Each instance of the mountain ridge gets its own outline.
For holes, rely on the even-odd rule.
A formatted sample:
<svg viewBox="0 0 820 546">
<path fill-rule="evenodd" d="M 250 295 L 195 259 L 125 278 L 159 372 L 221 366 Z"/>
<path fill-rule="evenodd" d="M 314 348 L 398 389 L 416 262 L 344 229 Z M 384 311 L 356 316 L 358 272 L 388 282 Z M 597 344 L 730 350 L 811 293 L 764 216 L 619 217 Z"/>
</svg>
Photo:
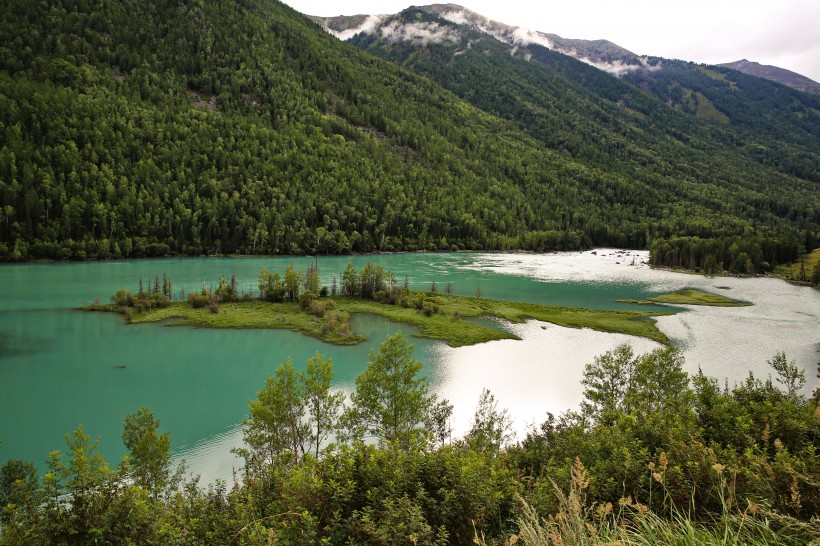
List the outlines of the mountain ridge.
<svg viewBox="0 0 820 546">
<path fill-rule="evenodd" d="M 765 65 L 744 59 L 738 61 L 727 63 L 722 63 L 715 66 L 729 68 L 750 75 L 759 77 L 780 83 L 788 86 L 792 88 L 811 93 L 820 94 L 820 83 L 817 82 L 801 74 L 779 67 L 771 65 Z"/>
<path fill-rule="evenodd" d="M 456 4 L 432 4 L 419 7 L 424 10 L 456 24 L 466 24 L 499 40 L 512 46 L 522 46 L 535 43 L 560 52 L 614 74 L 636 69 L 644 64 L 641 57 L 622 47 L 608 40 L 591 40 L 563 38 L 557 35 L 505 24 L 488 18 Z M 357 34 L 372 32 L 392 15 L 364 15 L 329 17 L 310 16 L 309 17 L 339 39 L 348 40 Z"/>
<path fill-rule="evenodd" d="M 448 3 L 424 5 L 419 8 L 458 24 L 466 24 L 512 46 L 520 46 L 535 43 L 564 54 L 618 76 L 641 69 L 652 69 L 656 64 L 649 59 L 662 61 L 659 57 L 650 55 L 638 55 L 609 40 L 603 39 L 572 39 L 538 30 L 505 24 L 486 17 L 457 4 Z M 820 84 L 801 74 L 779 67 L 751 62 L 745 59 L 731 63 L 724 63 L 713 65 L 733 69 L 747 74 L 765 78 L 801 91 L 820 94 Z M 335 37 L 345 41 L 362 32 L 371 33 L 383 21 L 391 16 L 386 14 L 360 15 L 350 16 L 324 17 L 307 15 Z"/>
<path fill-rule="evenodd" d="M 726 267 L 759 271 L 792 258 L 817 239 L 817 187 L 792 172 L 793 164 L 764 165 L 748 154 L 748 143 L 716 125 L 698 123 L 625 82 L 567 56 L 534 44 L 517 50 L 473 29 L 457 54 L 453 45 L 394 43 L 394 54 L 409 54 L 405 68 L 338 41 L 295 10 L 270 0 L 171 2 L 60 0 L 48 5 L 15 0 L 0 7 L 0 100 L 3 124 L 0 161 L 0 259 L 96 259 L 174 254 L 265 254 L 340 253 L 407 250 L 565 250 L 600 245 L 646 248 L 678 237 L 720 242 Z M 510 61 L 516 72 L 510 87 L 492 86 L 481 108 L 461 98 L 486 69 L 505 75 Z M 448 89 L 432 79 L 444 72 L 417 72 L 426 57 L 466 62 L 462 88 Z M 459 29 L 436 15 L 417 13 L 440 27 Z M 536 62 L 550 69 L 533 71 Z"/>
</svg>

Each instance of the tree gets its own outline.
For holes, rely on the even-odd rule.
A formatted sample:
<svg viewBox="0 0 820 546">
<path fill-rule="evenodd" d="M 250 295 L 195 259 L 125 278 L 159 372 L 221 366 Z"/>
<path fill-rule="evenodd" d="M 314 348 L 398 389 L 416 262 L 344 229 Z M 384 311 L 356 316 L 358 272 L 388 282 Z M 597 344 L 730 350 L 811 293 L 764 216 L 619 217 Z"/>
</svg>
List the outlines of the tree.
<svg viewBox="0 0 820 546">
<path fill-rule="evenodd" d="M 45 522 L 47 539 L 46 543 L 63 544 L 88 544 L 96 542 L 94 537 L 104 534 L 107 526 L 111 523 L 106 517 L 121 485 L 120 474 L 112 471 L 98 451 L 99 439 L 92 441 L 81 425 L 76 431 L 65 437 L 69 453 L 67 461 L 59 451 L 52 452 L 47 463 L 48 471 L 43 480 L 45 504 L 43 508 L 53 516 Z M 65 504 L 63 499 L 71 498 L 70 504 Z"/>
<path fill-rule="evenodd" d="M 355 296 L 359 294 L 359 276 L 351 260 L 347 265 L 341 276 L 341 294 L 347 296 Z"/>
<path fill-rule="evenodd" d="M 273 376 L 268 376 L 264 388 L 258 392 L 256 399 L 249 402 L 249 415 L 243 422 L 243 433 L 247 449 L 238 451 L 246 460 L 246 465 L 251 469 L 275 462 L 281 455 L 287 455 L 295 464 L 308 452 L 318 457 L 322 447 L 331 435 L 337 431 L 339 414 L 344 400 L 344 393 L 331 393 L 331 384 L 333 376 L 332 361 L 317 353 L 307 363 L 307 371 L 297 373 L 290 359 L 285 360 Z"/>
<path fill-rule="evenodd" d="M 304 450 L 305 441 L 309 433 L 307 425 L 303 421 L 303 396 L 297 373 L 293 367 L 291 360 L 287 358 L 272 376 L 268 375 L 264 388 L 257 393 L 257 399 L 249 401 L 249 415 L 243 422 L 243 434 L 248 450 L 240 450 L 249 468 L 260 468 L 264 465 L 274 463 L 282 454 L 290 454 L 296 463 Z"/>
<path fill-rule="evenodd" d="M 602 355 L 595 357 L 594 362 L 586 365 L 582 381 L 584 400 L 581 405 L 583 412 L 598 422 L 605 421 L 607 417 L 621 408 L 634 371 L 635 364 L 633 351 L 629 345 L 624 344 Z"/>
<path fill-rule="evenodd" d="M 806 380 L 804 371 L 799 369 L 796 365 L 794 361 L 789 362 L 784 352 L 780 351 L 772 359 L 766 362 L 777 372 L 776 381 L 784 387 L 787 395 L 790 399 L 794 399 L 805 384 Z"/>
<path fill-rule="evenodd" d="M 319 294 L 319 281 L 318 262 L 316 265 L 312 264 L 308 266 L 307 275 L 306 273 L 304 285 L 305 291 L 311 292 L 314 294 Z"/>
<path fill-rule="evenodd" d="M 38 480 L 36 470 L 32 463 L 24 461 L 11 459 L 0 467 L 0 524 L 8 524 L 11 514 L 6 510 L 7 506 L 12 505 L 32 510 L 36 504 L 29 506 L 36 497 L 36 493 L 38 486 Z"/>
<path fill-rule="evenodd" d="M 299 297 L 300 287 L 302 284 L 302 275 L 295 271 L 292 265 L 289 265 L 285 272 L 284 281 L 285 289 L 287 293 L 287 296 L 290 301 L 297 301 Z"/>
<path fill-rule="evenodd" d="M 689 376 L 683 369 L 683 356 L 677 347 L 672 346 L 666 348 L 658 349 L 637 357 L 632 368 L 633 374 L 629 379 L 624 401 L 625 410 L 634 414 L 644 421 L 668 412 L 683 416 L 683 406 L 690 407 L 693 401 L 689 385 Z"/>
<path fill-rule="evenodd" d="M 333 376 L 333 362 L 317 353 L 312 358 L 308 360 L 306 374 L 300 374 L 304 384 L 304 402 L 306 407 L 307 421 L 310 431 L 308 439 L 308 449 L 318 458 L 321 446 L 337 431 L 339 415 L 343 404 L 345 395 L 341 392 L 331 392 L 331 384 Z"/>
<path fill-rule="evenodd" d="M 431 436 L 431 441 L 433 446 L 442 445 L 450 438 L 452 432 L 450 422 L 454 408 L 452 404 L 446 399 L 437 400 L 437 396 L 433 395 L 426 421 L 426 427 Z"/>
<path fill-rule="evenodd" d="M 471 427 L 465 437 L 468 446 L 475 451 L 491 452 L 496 453 L 507 443 L 512 439 L 512 420 L 506 408 L 502 410 L 498 410 L 498 403 L 488 388 L 484 388 L 481 393 Z"/>
<path fill-rule="evenodd" d="M 127 414 L 124 421 L 123 442 L 129 453 L 126 457 L 126 467 L 130 476 L 136 485 L 143 487 L 152 497 L 157 498 L 170 486 L 175 485 L 178 480 L 173 479 L 171 472 L 170 438 L 167 432 L 158 434 L 160 423 L 146 407 L 140 407 L 135 413 Z"/>
<path fill-rule="evenodd" d="M 382 342 L 378 353 L 370 352 L 368 366 L 355 380 L 356 389 L 351 396 L 351 405 L 345 413 L 344 420 L 349 436 L 354 439 L 362 439 L 367 436 L 374 436 L 382 441 L 402 449 L 407 449 L 418 442 L 424 431 L 424 423 L 433 400 L 427 390 L 426 377 L 419 375 L 423 364 L 412 357 L 413 346 L 407 344 L 406 338 L 399 333 Z"/>
</svg>

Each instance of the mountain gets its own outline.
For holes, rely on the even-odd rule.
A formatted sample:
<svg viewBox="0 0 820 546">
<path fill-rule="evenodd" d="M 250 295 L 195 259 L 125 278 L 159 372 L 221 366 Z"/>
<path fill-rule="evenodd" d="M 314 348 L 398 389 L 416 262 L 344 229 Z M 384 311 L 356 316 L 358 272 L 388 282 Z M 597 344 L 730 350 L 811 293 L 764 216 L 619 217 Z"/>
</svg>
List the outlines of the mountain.
<svg viewBox="0 0 820 546">
<path fill-rule="evenodd" d="M 738 271 L 760 270 L 790 260 L 817 240 L 820 211 L 816 182 L 797 167 L 810 138 L 779 163 L 767 165 L 751 151 L 757 145 L 733 130 L 677 110 L 626 82 L 541 45 L 514 46 L 430 12 L 410 11 L 395 21 L 397 31 L 410 19 L 458 34 L 458 42 L 382 41 L 359 33 L 357 48 L 333 38 L 304 16 L 273 0 L 121 1 L 63 0 L 44 4 L 13 0 L 0 7 L 0 128 L 0 259 L 79 259 L 201 253 L 336 253 L 430 249 L 572 249 L 604 244 L 657 249 L 656 256 L 685 256 L 677 247 L 685 243 L 692 265 L 700 265 L 706 254 Z M 800 102 L 792 104 L 793 115 L 816 127 L 814 111 Z M 406 62 L 397 64 L 372 55 L 388 56 L 388 49 Z"/>
<path fill-rule="evenodd" d="M 818 202 L 820 131 L 817 113 L 818 102 L 814 97 L 728 70 L 657 58 L 638 59 L 630 70 L 620 70 L 621 79 L 535 41 L 525 43 L 509 38 L 522 32 L 448 4 L 410 8 L 391 16 L 360 16 L 347 26 L 337 19 L 318 19 L 325 28 L 333 26 L 359 48 L 430 78 L 482 110 L 508 120 L 544 144 L 590 166 L 627 177 L 632 191 L 638 194 L 674 192 L 694 206 L 701 200 L 703 183 L 723 186 L 726 202 L 752 200 L 771 192 L 799 190 L 809 202 Z M 682 248 L 659 250 L 655 256 L 671 265 L 706 265 L 706 255 L 712 253 L 698 237 L 714 238 L 714 234 L 688 232 L 689 239 L 675 243 Z M 763 173 L 776 170 L 791 178 L 778 182 Z M 720 251 L 724 265 L 731 268 L 733 260 L 725 249 Z M 722 242 L 724 248 L 743 240 L 733 237 Z M 669 231 L 663 237 L 681 235 L 688 230 Z M 753 248 L 754 261 L 760 264 L 761 251 Z M 809 247 L 814 243 L 804 235 L 799 236 Z M 813 218 L 804 227 L 814 233 Z M 792 215 L 777 205 L 778 215 Z"/>
<path fill-rule="evenodd" d="M 613 74 L 621 74 L 626 71 L 634 70 L 643 65 L 643 59 L 631 52 L 607 40 L 587 40 L 563 38 L 557 35 L 508 25 L 495 21 L 455 4 L 434 4 L 422 7 L 425 12 L 437 15 L 443 19 L 459 25 L 464 25 L 489 35 L 502 42 L 514 47 L 527 46 L 531 44 L 537 44 L 572 57 Z M 391 19 L 391 15 L 358 15 L 354 16 L 324 17 L 310 17 L 339 39 L 347 40 L 360 33 L 371 33 L 380 27 L 383 34 L 388 34 L 390 29 L 380 24 Z M 400 33 L 390 39 L 410 38 L 420 42 L 424 42 L 446 38 L 442 35 L 437 34 L 437 30 L 420 21 L 412 21 L 403 25 Z"/>
<path fill-rule="evenodd" d="M 598 120 L 590 120 L 590 127 L 578 136 L 573 119 L 582 102 L 597 102 L 595 108 L 630 107 L 650 116 L 655 125 L 666 128 L 681 124 L 657 104 L 643 104 L 636 94 L 652 95 L 667 106 L 715 124 L 732 127 L 719 138 L 746 142 L 745 153 L 760 162 L 814 181 L 820 181 L 817 158 L 820 141 L 816 100 L 718 67 L 710 67 L 674 60 L 637 56 L 607 41 L 562 40 L 554 35 L 507 26 L 450 3 L 412 8 L 396 15 L 364 16 L 341 18 L 313 18 L 328 31 L 372 53 L 431 78 L 483 110 L 520 122 L 520 128 L 552 145 L 567 148 L 555 138 L 564 130 L 571 141 L 598 133 Z M 567 56 L 617 76 L 633 87 L 621 85 L 608 76 L 587 70 Z M 534 119 L 521 122 L 524 111 L 542 104 L 550 107 Z M 715 129 L 689 123 L 686 130 L 693 139 Z M 574 95 L 566 95 L 563 85 L 575 84 Z M 640 148 L 656 148 L 653 141 L 645 140 Z M 493 59 L 475 60 L 478 50 Z M 613 112 L 627 125 L 635 122 Z M 468 77 L 480 70 L 486 72 L 479 78 Z M 519 91 L 505 92 L 516 86 Z M 556 88 L 557 78 L 563 82 Z"/>
<path fill-rule="evenodd" d="M 776 82 L 790 87 L 802 91 L 820 94 L 820 83 L 816 82 L 805 76 L 782 68 L 770 65 L 764 65 L 743 59 L 735 62 L 718 64 L 717 66 L 728 68 L 750 75 L 755 76 Z"/>
</svg>

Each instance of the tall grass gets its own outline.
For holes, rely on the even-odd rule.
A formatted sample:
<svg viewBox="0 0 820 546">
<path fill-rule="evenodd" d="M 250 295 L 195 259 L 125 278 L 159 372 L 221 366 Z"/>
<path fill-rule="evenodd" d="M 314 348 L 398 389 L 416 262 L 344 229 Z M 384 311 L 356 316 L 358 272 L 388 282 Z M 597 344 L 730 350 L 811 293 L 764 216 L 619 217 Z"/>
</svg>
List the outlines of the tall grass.
<svg viewBox="0 0 820 546">
<path fill-rule="evenodd" d="M 505 542 L 505 546 L 522 544 L 526 546 L 646 546 L 666 545 L 670 546 L 719 545 L 736 546 L 803 545 L 820 546 L 820 520 L 802 521 L 767 509 L 750 501 L 744 511 L 732 510 L 724 500 L 721 513 L 706 521 L 696 521 L 674 507 L 668 517 L 663 517 L 629 498 L 621 499 L 617 511 L 610 503 L 593 507 L 585 506 L 584 491 L 588 483 L 586 471 L 577 459 L 572 474 L 570 489 L 566 492 L 555 486 L 559 509 L 557 514 L 543 518 L 524 500 L 520 498 L 521 514 L 517 522 L 520 530 Z M 476 536 L 474 542 L 480 546 L 486 546 L 485 538 Z"/>
</svg>

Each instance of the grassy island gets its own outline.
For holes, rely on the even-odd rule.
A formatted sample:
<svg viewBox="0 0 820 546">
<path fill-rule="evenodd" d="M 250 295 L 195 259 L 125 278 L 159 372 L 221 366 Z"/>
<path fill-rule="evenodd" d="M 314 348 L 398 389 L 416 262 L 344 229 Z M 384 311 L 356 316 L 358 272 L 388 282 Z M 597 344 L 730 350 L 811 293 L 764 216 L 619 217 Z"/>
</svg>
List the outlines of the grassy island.
<svg viewBox="0 0 820 546">
<path fill-rule="evenodd" d="M 221 277 L 217 288 L 174 297 L 169 278 L 158 279 L 147 290 L 141 285 L 137 295 L 121 289 L 111 299 L 111 303 L 86 306 L 83 310 L 123 313 L 131 324 L 166 322 L 170 325 L 215 328 L 291 329 L 334 344 L 353 345 L 366 339 L 352 331 L 349 320 L 352 314 L 371 314 L 414 326 L 421 331 L 417 336 L 441 340 L 455 347 L 502 339 L 518 339 L 514 334 L 470 320 L 479 317 L 494 317 L 517 323 L 533 319 L 568 327 L 580 328 L 645 337 L 666 344 L 670 343 L 651 318 L 665 313 L 584 309 L 495 300 L 428 291 L 414 291 L 396 284 L 394 276 L 379 266 L 368 264 L 358 273 L 350 263 L 338 286 L 335 277 L 331 289 L 318 286 L 318 268 L 311 267 L 306 274 L 297 274 L 290 266 L 283 277 L 266 269 L 260 274 L 258 295 L 238 293 L 235 278 Z"/>
<path fill-rule="evenodd" d="M 453 347 L 470 345 L 500 339 L 519 339 L 506 331 L 487 327 L 467 319 L 482 316 L 496 317 L 518 323 L 533 319 L 568 327 L 585 327 L 600 331 L 626 334 L 649 338 L 668 345 L 667 337 L 658 330 L 652 317 L 659 313 L 595 310 L 551 306 L 450 295 L 438 295 L 422 292 L 413 293 L 424 295 L 425 301 L 438 305 L 438 312 L 428 314 L 415 308 L 348 297 L 333 298 L 336 311 L 348 315 L 359 313 L 381 316 L 393 321 L 413 325 L 421 330 L 419 337 L 443 340 Z M 354 333 L 346 334 L 325 327 L 325 319 L 311 314 L 296 303 L 274 303 L 262 301 L 244 301 L 219 305 L 219 313 L 212 313 L 206 308 L 195 308 L 186 303 L 176 302 L 164 307 L 128 314 L 129 323 L 136 324 L 169 321 L 169 325 L 215 328 L 263 328 L 296 330 L 330 343 L 349 345 L 362 342 L 365 338 Z M 120 311 L 120 307 L 114 304 L 98 306 L 93 310 Z"/>
<path fill-rule="evenodd" d="M 696 305 L 713 306 L 730 307 L 751 306 L 751 303 L 733 299 L 696 289 L 683 289 L 674 292 L 660 295 L 640 300 L 618 300 L 624 303 L 643 304 L 657 304 L 655 303 L 686 305 Z"/>
</svg>

